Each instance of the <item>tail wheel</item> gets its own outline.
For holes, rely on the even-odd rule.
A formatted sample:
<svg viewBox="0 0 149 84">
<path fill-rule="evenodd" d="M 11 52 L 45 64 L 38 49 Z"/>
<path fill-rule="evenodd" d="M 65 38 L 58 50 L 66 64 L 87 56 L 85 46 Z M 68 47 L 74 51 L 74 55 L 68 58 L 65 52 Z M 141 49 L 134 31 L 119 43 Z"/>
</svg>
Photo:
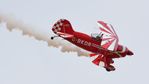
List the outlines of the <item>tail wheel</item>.
<svg viewBox="0 0 149 84">
<path fill-rule="evenodd" d="M 55 37 L 51 37 L 51 40 L 55 39 L 53 38 Z"/>
</svg>

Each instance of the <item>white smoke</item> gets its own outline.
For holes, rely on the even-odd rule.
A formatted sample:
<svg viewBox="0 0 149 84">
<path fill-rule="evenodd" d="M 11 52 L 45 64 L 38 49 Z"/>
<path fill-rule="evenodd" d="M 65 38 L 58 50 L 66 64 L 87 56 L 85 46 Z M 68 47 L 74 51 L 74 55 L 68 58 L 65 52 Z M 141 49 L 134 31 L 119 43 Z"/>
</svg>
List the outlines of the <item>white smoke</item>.
<svg viewBox="0 0 149 84">
<path fill-rule="evenodd" d="M 79 55 L 77 56 L 89 56 L 89 53 L 87 51 L 83 51 L 79 48 L 75 46 L 72 46 L 72 44 L 67 44 L 69 43 L 65 44 L 67 43 L 62 43 L 61 41 L 57 39 L 53 40 L 50 39 L 50 36 L 40 32 L 40 31 L 33 30 L 33 28 L 29 26 L 28 26 L 22 22 L 17 20 L 10 16 L 0 15 L 0 23 L 3 22 L 5 22 L 7 26 L 6 28 L 10 31 L 14 30 L 15 29 L 22 31 L 22 35 L 28 35 L 29 37 L 33 37 L 37 40 L 42 41 L 44 41 L 48 43 L 48 46 L 56 47 L 58 47 L 56 48 L 61 47 L 61 51 L 64 52 L 75 52 Z"/>
</svg>

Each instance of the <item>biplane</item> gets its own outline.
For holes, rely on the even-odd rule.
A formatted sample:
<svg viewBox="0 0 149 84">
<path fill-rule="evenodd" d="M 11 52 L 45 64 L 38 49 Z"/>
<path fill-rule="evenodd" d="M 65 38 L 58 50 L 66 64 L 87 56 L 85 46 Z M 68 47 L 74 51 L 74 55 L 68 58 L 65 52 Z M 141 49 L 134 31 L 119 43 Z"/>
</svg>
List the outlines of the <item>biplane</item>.
<svg viewBox="0 0 149 84">
<path fill-rule="evenodd" d="M 72 26 L 70 22 L 68 20 L 64 19 L 61 19 L 57 21 L 52 28 L 52 31 L 58 36 L 53 36 L 51 37 L 52 41 L 55 37 L 61 37 L 66 40 L 75 45 L 90 52 L 91 52 L 90 57 L 97 57 L 92 61 L 94 64 L 99 66 L 100 62 L 103 62 L 104 64 L 104 68 L 108 71 L 114 71 L 115 69 L 116 68 L 112 65 L 114 62 L 113 58 L 114 59 L 117 58 L 121 58 L 126 56 L 127 55 L 131 56 L 132 54 L 133 56 L 133 52 L 131 51 L 126 47 L 119 44 L 119 40 L 118 36 L 115 31 L 112 25 L 104 22 L 102 21 L 97 21 L 99 26 L 99 28 L 101 32 L 99 33 L 94 33 L 90 35 L 88 35 L 84 33 L 75 31 Z"/>
</svg>

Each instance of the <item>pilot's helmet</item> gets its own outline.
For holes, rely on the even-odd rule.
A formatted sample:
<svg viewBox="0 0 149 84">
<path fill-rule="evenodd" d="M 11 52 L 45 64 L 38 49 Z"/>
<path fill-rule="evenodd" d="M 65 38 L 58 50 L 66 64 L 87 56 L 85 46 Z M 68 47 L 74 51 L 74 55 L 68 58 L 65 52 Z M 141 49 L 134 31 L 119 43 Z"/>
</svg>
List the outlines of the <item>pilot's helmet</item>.
<svg viewBox="0 0 149 84">
<path fill-rule="evenodd" d="M 101 33 L 97 36 L 101 38 L 102 38 L 103 34 Z"/>
</svg>

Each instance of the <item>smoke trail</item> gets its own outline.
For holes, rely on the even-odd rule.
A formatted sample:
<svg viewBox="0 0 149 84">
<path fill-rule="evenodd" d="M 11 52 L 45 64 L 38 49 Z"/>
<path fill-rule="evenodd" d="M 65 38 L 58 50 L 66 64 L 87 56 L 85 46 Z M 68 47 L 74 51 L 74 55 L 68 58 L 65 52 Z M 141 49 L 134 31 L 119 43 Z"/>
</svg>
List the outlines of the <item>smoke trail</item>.
<svg viewBox="0 0 149 84">
<path fill-rule="evenodd" d="M 75 52 L 79 55 L 77 56 L 88 56 L 88 53 L 85 51 L 83 51 L 79 48 L 75 46 L 75 47 L 70 44 L 65 44 L 63 43 L 59 40 L 58 39 L 52 40 L 49 38 L 50 36 L 35 30 L 33 30 L 33 28 L 24 24 L 23 22 L 16 20 L 13 18 L 9 16 L 9 17 L 4 15 L 0 15 L 0 23 L 2 22 L 6 22 L 7 26 L 7 29 L 10 31 L 14 30 L 12 29 L 17 29 L 21 31 L 22 31 L 23 36 L 24 35 L 27 35 L 31 37 L 33 37 L 37 40 L 42 41 L 44 41 L 48 43 L 48 46 L 57 47 L 55 48 L 61 47 L 61 51 L 64 52 Z"/>
</svg>

